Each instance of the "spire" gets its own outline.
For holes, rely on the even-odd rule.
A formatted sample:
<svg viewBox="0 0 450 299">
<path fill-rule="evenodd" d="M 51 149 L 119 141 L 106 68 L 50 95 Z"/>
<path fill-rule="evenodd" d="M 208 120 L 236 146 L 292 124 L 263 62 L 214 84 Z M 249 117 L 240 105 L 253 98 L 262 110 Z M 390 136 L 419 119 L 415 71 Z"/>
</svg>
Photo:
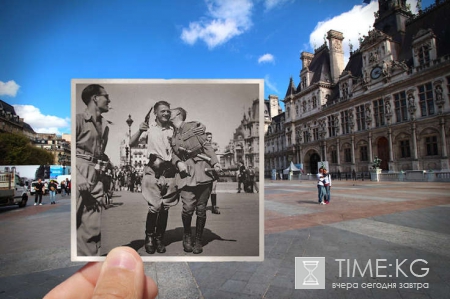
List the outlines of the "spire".
<svg viewBox="0 0 450 299">
<path fill-rule="evenodd" d="M 293 79 L 291 75 L 289 85 L 286 93 L 285 98 L 290 97 L 288 96 L 294 95 L 296 91 L 296 87 Z"/>
</svg>

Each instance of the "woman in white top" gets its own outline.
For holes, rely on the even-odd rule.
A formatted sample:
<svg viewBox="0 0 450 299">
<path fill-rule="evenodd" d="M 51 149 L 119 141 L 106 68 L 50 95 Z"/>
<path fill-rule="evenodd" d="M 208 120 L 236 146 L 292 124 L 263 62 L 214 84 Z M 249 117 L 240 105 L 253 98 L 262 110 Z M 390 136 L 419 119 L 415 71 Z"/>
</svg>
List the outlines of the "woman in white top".
<svg viewBox="0 0 450 299">
<path fill-rule="evenodd" d="M 323 172 L 324 182 L 323 180 L 325 191 L 326 197 L 324 202 L 325 204 L 329 204 L 331 199 L 331 195 L 330 191 L 331 187 L 331 175 L 328 173 L 327 169 L 324 169 Z"/>
</svg>

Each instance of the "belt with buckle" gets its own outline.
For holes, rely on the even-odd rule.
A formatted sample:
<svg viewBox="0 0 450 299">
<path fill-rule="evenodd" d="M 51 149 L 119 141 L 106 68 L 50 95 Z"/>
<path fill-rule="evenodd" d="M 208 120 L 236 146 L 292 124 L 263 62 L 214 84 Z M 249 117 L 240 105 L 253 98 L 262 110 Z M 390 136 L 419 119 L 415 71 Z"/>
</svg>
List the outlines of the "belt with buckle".
<svg viewBox="0 0 450 299">
<path fill-rule="evenodd" d="M 79 158 L 83 159 L 87 161 L 92 162 L 97 164 L 98 163 L 105 163 L 109 161 L 103 161 L 99 159 L 89 155 L 80 154 L 76 154 L 76 157 Z"/>
</svg>

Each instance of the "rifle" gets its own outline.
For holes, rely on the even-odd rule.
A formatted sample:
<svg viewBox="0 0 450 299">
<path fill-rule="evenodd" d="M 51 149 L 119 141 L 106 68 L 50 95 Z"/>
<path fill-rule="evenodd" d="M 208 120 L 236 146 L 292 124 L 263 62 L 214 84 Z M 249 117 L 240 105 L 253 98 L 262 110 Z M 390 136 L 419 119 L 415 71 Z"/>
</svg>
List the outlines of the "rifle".
<svg viewBox="0 0 450 299">
<path fill-rule="evenodd" d="M 147 124 L 149 124 L 149 120 L 151 113 L 153 109 L 153 107 L 151 107 L 151 108 L 145 117 L 144 122 Z"/>
<path fill-rule="evenodd" d="M 222 171 L 235 171 L 239 170 L 238 166 L 234 165 L 230 165 L 232 166 L 226 168 L 222 168 Z M 212 168 L 205 168 L 205 172 L 209 171 L 213 171 L 216 169 Z"/>
</svg>

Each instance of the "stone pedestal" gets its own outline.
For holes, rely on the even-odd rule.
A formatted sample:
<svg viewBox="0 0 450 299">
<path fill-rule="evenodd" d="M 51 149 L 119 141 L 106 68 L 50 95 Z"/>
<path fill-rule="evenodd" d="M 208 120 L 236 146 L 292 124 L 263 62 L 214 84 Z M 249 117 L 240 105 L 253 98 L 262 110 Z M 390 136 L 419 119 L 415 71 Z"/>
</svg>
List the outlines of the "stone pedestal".
<svg viewBox="0 0 450 299">
<path fill-rule="evenodd" d="M 379 176 L 381 173 L 381 168 L 378 168 L 370 170 L 371 177 L 371 181 L 375 181 L 379 182 Z"/>
</svg>

